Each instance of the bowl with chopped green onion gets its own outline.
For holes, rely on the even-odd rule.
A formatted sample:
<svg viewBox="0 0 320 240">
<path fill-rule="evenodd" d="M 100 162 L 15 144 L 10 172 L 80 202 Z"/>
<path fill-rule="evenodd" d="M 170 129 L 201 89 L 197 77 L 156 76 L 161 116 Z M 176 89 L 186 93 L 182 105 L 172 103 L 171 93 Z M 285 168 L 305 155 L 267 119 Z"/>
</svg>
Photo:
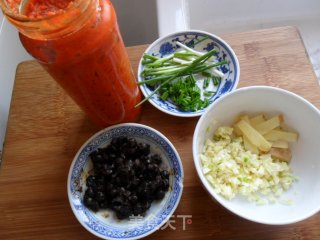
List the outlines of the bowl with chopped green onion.
<svg viewBox="0 0 320 240">
<path fill-rule="evenodd" d="M 181 117 L 194 117 L 202 115 L 209 105 L 222 96 L 234 90 L 237 86 L 239 80 L 240 72 L 239 62 L 235 53 L 229 45 L 224 40 L 213 34 L 202 31 L 194 30 L 177 32 L 158 39 L 149 46 L 145 51 L 140 61 L 138 69 L 138 84 L 145 98 L 136 106 L 138 106 L 147 101 L 160 110 L 168 114 Z"/>
</svg>

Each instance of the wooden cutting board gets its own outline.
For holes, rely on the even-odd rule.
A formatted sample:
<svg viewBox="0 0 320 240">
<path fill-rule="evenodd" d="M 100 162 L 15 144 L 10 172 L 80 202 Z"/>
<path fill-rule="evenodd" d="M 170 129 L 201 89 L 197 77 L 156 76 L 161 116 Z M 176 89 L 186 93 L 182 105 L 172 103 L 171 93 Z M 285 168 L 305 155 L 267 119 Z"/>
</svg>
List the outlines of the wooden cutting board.
<svg viewBox="0 0 320 240">
<path fill-rule="evenodd" d="M 22 63 L 18 65 L 0 175 L 0 240 L 20 239 L 50 239 L 54 240 L 85 239 L 98 239 L 83 228 L 77 221 L 70 208 L 67 197 L 66 184 L 69 167 L 74 156 L 80 146 L 98 130 L 63 91 L 34 60 Z M 149 239 L 280 239 L 284 240 L 299 239 L 320 239 L 320 214 L 298 223 L 287 226 L 270 226 L 253 223 L 232 214 L 212 200 L 200 184 L 194 168 L 191 149 L 193 132 L 198 118 L 180 118 L 166 115 L 148 104 L 144 104 L 140 122 L 155 128 L 167 136 L 176 147 L 182 159 L 185 173 L 184 190 L 182 198 L 172 223 L 175 230 L 168 227 L 151 235 Z M 222 36 L 234 49 L 240 61 L 241 71 L 239 87 L 254 85 L 266 85 L 280 87 L 301 95 L 320 108 L 320 95 L 319 87 L 298 30 L 292 27 L 283 27 L 243 33 L 230 34 Z M 127 48 L 134 69 L 137 69 L 138 61 L 147 45 Z M 192 223 L 188 221 L 183 231 L 183 221 L 177 215 L 192 215 Z"/>
</svg>

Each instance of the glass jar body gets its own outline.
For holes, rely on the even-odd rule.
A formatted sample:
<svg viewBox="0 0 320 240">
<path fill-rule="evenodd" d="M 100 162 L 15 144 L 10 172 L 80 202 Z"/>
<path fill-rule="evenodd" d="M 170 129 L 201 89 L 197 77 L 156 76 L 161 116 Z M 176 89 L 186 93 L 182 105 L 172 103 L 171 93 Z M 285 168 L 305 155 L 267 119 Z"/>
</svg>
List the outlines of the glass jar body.
<svg viewBox="0 0 320 240">
<path fill-rule="evenodd" d="M 39 36 L 34 36 L 25 31 L 19 25 L 20 35 L 20 39 L 24 47 L 48 72 L 65 90 L 74 100 L 88 115 L 97 125 L 104 127 L 118 123 L 138 121 L 140 113 L 140 108 L 133 107 L 141 100 L 141 95 L 134 76 L 124 44 L 120 34 L 116 18 L 115 12 L 109 0 L 80 0 L 88 2 L 86 9 L 81 11 L 78 20 L 74 14 L 70 16 L 74 20 L 66 21 L 67 26 L 63 26 L 63 23 L 59 23 L 59 15 L 53 17 L 61 28 L 55 33 L 52 29 L 48 30 L 49 35 Z M 69 9 L 60 15 L 68 19 Z M 74 8 L 77 6 L 70 6 L 67 8 Z M 48 21 L 44 19 L 40 21 Z M 44 27 L 48 24 L 43 24 Z M 70 11 L 73 13 L 77 11 Z"/>
</svg>

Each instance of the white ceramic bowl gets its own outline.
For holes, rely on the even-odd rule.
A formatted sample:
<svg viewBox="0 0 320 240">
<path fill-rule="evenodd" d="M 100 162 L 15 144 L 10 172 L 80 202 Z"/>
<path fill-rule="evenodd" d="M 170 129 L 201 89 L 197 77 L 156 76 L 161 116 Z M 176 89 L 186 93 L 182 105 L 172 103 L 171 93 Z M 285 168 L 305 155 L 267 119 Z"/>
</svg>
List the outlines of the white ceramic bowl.
<svg viewBox="0 0 320 240">
<path fill-rule="evenodd" d="M 234 90 L 237 86 L 240 74 L 240 66 L 236 55 L 232 48 L 221 38 L 213 34 L 207 32 L 196 30 L 185 30 L 187 31 L 176 32 L 158 39 L 149 46 L 144 52 L 159 57 L 164 57 L 169 55 L 181 48 L 175 44 L 178 41 L 200 52 L 208 52 L 214 48 L 218 50 L 215 55 L 219 61 L 226 60 L 228 63 L 217 68 L 225 74 L 217 88 L 211 89 L 217 92 L 208 98 L 211 103 L 220 97 Z M 192 111 L 183 111 L 170 101 L 164 101 L 156 94 L 149 99 L 149 101 L 152 105 L 164 112 L 171 115 L 181 117 L 193 117 L 202 115 L 208 106 L 205 108 L 194 112 Z M 153 88 L 143 83 L 140 88 L 144 96 L 147 97 L 153 92 Z M 146 80 L 141 75 L 141 73 L 144 69 L 141 58 L 138 69 L 138 81 L 140 82 Z M 204 38 L 204 37 L 209 38 L 191 47 L 190 45 Z M 198 83 L 202 86 L 202 84 Z"/>
<path fill-rule="evenodd" d="M 133 123 L 127 123 L 113 126 L 100 131 L 91 137 L 79 150 L 74 159 L 70 168 L 67 185 L 69 201 L 74 214 L 78 220 L 88 231 L 97 236 L 104 239 L 138 239 L 147 236 L 160 228 L 170 217 L 178 205 L 180 200 L 183 188 L 183 170 L 181 161 L 179 155 L 170 141 L 162 134 L 154 129 L 144 125 Z M 89 154 L 99 148 L 104 147 L 110 143 L 112 138 L 117 137 L 123 137 L 123 136 L 135 138 L 139 142 L 144 142 L 150 144 L 151 152 L 156 153 L 161 155 L 163 160 L 162 167 L 173 173 L 169 179 L 170 188 L 163 199 L 159 201 L 154 201 L 144 217 L 131 218 L 123 220 L 118 220 L 112 210 L 101 210 L 95 213 L 86 208 L 83 203 L 83 197 L 86 177 L 88 176 L 88 172 L 93 168 L 89 159 Z"/>
<path fill-rule="evenodd" d="M 193 154 L 195 167 L 203 185 L 210 195 L 226 208 L 232 212 L 242 217 L 255 222 L 274 225 L 289 224 L 303 220 L 317 213 L 320 209 L 320 149 L 319 145 L 320 127 L 320 114 L 318 109 L 302 97 L 288 91 L 277 88 L 262 86 L 243 88 L 239 89 L 217 100 L 202 116 L 197 124 L 194 134 L 193 141 Z M 298 181 L 293 183 L 292 187 L 282 195 L 282 199 L 289 199 L 293 201 L 292 205 L 284 205 L 280 203 L 258 206 L 254 203 L 250 202 L 243 198 L 237 197 L 232 200 L 227 200 L 215 192 L 213 188 L 206 179 L 203 173 L 199 156 L 203 148 L 204 143 L 207 138 L 212 137 L 215 130 L 220 126 L 225 125 L 229 125 L 234 122 L 236 117 L 243 113 L 264 113 L 271 115 L 278 113 L 282 113 L 285 119 L 285 123 L 299 133 L 299 138 L 297 142 L 293 144 L 291 149 L 293 157 L 290 164 L 293 171 L 293 175 L 299 177 Z"/>
</svg>

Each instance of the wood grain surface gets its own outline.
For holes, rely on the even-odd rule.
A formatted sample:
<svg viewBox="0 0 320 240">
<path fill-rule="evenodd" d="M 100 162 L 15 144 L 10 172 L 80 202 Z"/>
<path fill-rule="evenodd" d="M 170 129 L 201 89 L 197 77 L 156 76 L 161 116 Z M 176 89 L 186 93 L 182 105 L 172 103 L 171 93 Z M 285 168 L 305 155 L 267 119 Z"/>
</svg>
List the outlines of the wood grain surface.
<svg viewBox="0 0 320 240">
<path fill-rule="evenodd" d="M 63 91 L 34 60 L 22 63 L 18 66 L 0 175 L 0 240 L 25 239 L 79 240 L 98 239 L 83 228 L 74 217 L 68 202 L 66 187 L 69 168 L 75 154 L 81 145 L 98 130 Z M 286 226 L 270 226 L 253 223 L 234 215 L 212 200 L 200 184 L 194 168 L 191 149 L 193 133 L 198 118 L 180 118 L 167 115 L 159 111 L 147 103 L 143 107 L 140 123 L 148 125 L 160 131 L 170 139 L 177 149 L 183 161 L 185 176 L 183 197 L 174 215 L 192 215 L 192 223 L 188 222 L 183 231 L 183 220 L 175 217 L 173 225 L 177 230 L 166 228 L 151 235 L 147 239 L 267 239 L 291 240 L 306 239 L 320 239 L 320 214 L 298 223 Z M 320 108 L 320 99 L 319 88 L 299 33 L 295 27 L 285 27 L 242 33 L 230 34 L 222 36 L 234 49 L 240 61 L 241 73 L 239 87 L 254 85 L 266 85 L 280 87 L 301 95 Z M 139 59 L 147 45 L 128 48 L 133 68 L 137 69 Z"/>
</svg>

